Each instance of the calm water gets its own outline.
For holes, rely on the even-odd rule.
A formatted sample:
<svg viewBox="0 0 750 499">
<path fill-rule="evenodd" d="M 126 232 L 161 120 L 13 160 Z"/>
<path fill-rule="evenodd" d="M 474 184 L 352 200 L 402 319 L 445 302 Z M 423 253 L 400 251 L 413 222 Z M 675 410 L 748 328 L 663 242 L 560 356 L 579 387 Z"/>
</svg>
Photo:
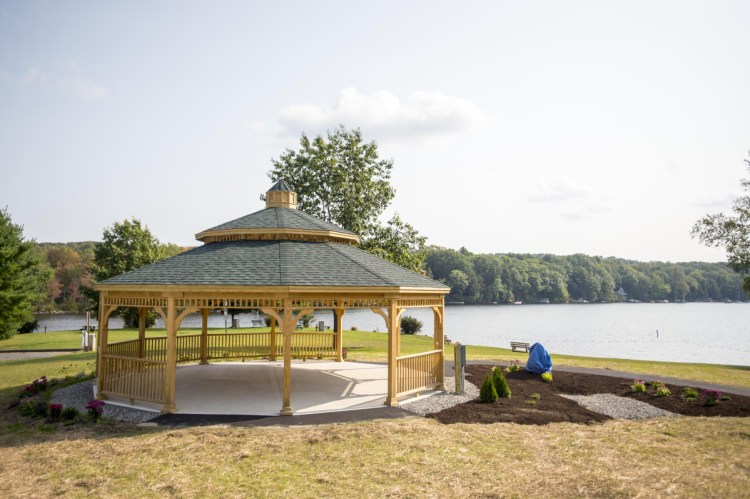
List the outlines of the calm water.
<svg viewBox="0 0 750 499">
<path fill-rule="evenodd" d="M 750 365 L 750 304 L 700 303 L 680 304 L 590 304 L 586 305 L 446 306 L 445 334 L 452 340 L 477 345 L 508 347 L 510 341 L 541 342 L 552 353 L 651 360 L 695 362 L 721 364 Z M 355 327 L 361 330 L 386 331 L 385 322 L 369 310 L 350 310 L 343 316 L 344 329 Z M 42 332 L 47 325 L 48 331 L 78 329 L 85 323 L 85 316 L 68 314 L 39 316 Z M 406 312 L 424 322 L 423 332 L 432 335 L 432 310 L 416 309 Z M 183 320 L 183 327 L 200 327 L 200 316 L 195 314 Z M 329 327 L 333 322 L 332 312 L 319 311 L 315 321 L 323 320 Z M 212 315 L 209 319 L 209 327 L 224 327 L 224 316 Z M 240 326 L 251 327 L 250 316 L 240 315 Z M 122 328 L 122 320 L 110 319 L 110 328 Z"/>
</svg>

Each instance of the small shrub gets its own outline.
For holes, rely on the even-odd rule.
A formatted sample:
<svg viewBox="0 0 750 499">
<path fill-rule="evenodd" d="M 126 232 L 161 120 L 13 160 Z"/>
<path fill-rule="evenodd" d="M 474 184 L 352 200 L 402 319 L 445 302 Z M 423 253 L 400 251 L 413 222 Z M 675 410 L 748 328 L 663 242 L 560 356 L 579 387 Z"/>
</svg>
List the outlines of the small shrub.
<svg viewBox="0 0 750 499">
<path fill-rule="evenodd" d="M 421 332 L 423 325 L 423 323 L 417 319 L 409 316 L 401 317 L 401 332 L 404 334 L 410 334 L 412 335 Z"/>
<path fill-rule="evenodd" d="M 46 417 L 49 412 L 49 406 L 46 401 L 40 400 L 35 403 L 34 412 L 34 416 L 41 417 Z"/>
<path fill-rule="evenodd" d="M 646 391 L 646 388 L 644 382 L 640 380 L 634 380 L 633 385 L 631 385 L 631 387 L 632 391 L 638 393 L 642 393 Z"/>
<path fill-rule="evenodd" d="M 31 384 L 25 387 L 24 391 L 19 394 L 19 398 L 31 397 L 41 392 L 46 390 L 48 386 L 48 382 L 46 376 L 43 376 L 38 379 L 34 380 Z"/>
<path fill-rule="evenodd" d="M 73 421 L 79 417 L 80 413 L 76 407 L 69 406 L 63 409 L 61 413 L 61 419 L 64 421 Z"/>
<path fill-rule="evenodd" d="M 541 395 L 538 393 L 532 393 L 530 397 L 530 398 L 535 400 L 539 400 L 541 399 Z"/>
<path fill-rule="evenodd" d="M 667 397 L 671 396 L 671 391 L 666 386 L 662 386 L 656 389 L 656 396 L 659 397 Z"/>
<path fill-rule="evenodd" d="M 664 386 L 664 384 L 660 381 L 650 381 L 645 384 L 651 387 L 657 389 Z"/>
<path fill-rule="evenodd" d="M 53 403 L 49 405 L 49 419 L 52 421 L 58 421 L 61 417 L 63 409 L 63 405 L 61 404 Z"/>
<path fill-rule="evenodd" d="M 101 400 L 92 400 L 84 407 L 88 411 L 88 415 L 91 421 L 96 422 L 100 419 L 104 409 L 105 402 Z"/>
<path fill-rule="evenodd" d="M 486 403 L 492 403 L 496 401 L 498 397 L 498 394 L 493 383 L 490 375 L 485 377 L 485 378 L 480 389 L 480 401 Z"/>
<path fill-rule="evenodd" d="M 357 326 L 351 326 L 351 329 L 349 330 L 354 331 L 358 331 L 358 330 Z"/>
<path fill-rule="evenodd" d="M 492 371 L 492 382 L 495 389 L 499 397 L 504 398 L 511 398 L 511 391 L 505 378 L 502 369 L 495 367 Z"/>
<path fill-rule="evenodd" d="M 549 383 L 550 383 L 553 381 L 553 377 L 551 372 L 545 372 L 547 373 L 542 373 L 541 376 L 542 381 Z"/>
<path fill-rule="evenodd" d="M 514 361 L 511 361 L 510 365 L 505 368 L 505 372 L 516 372 L 521 370 L 522 369 L 521 362 L 517 360 L 512 360 Z"/>
<path fill-rule="evenodd" d="M 531 405 L 536 405 L 537 401 L 536 399 L 528 399 L 524 401 L 526 402 L 524 403 Z"/>
<path fill-rule="evenodd" d="M 33 401 L 27 401 L 19 406 L 19 411 L 22 416 L 27 417 L 31 417 L 35 416 L 36 412 L 36 406 L 37 402 Z"/>
<path fill-rule="evenodd" d="M 704 402 L 705 405 L 710 406 L 714 406 L 720 401 L 722 394 L 719 390 L 707 389 L 702 392 L 700 397 Z"/>
<path fill-rule="evenodd" d="M 688 387 L 685 387 L 682 392 L 682 397 L 687 400 L 690 401 L 697 400 L 699 396 L 699 392 L 696 389 Z"/>
</svg>

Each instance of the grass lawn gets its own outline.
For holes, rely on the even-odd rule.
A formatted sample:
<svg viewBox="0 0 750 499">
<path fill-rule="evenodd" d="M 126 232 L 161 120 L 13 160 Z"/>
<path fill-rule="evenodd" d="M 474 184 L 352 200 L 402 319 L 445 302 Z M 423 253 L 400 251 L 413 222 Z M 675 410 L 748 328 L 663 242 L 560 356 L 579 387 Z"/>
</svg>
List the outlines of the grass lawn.
<svg viewBox="0 0 750 499">
<path fill-rule="evenodd" d="M 658 376 L 670 377 L 750 388 L 750 367 L 631 360 L 560 355 L 552 353 L 554 365 L 563 366 L 598 368 Z M 74 373 L 93 359 L 93 354 L 76 354 L 38 360 L 29 366 L 29 372 L 25 373 L 22 361 L 0 361 L 0 365 L 14 366 L 13 372 L 0 377 L 0 388 L 26 383 L 43 374 L 56 373 L 68 363 L 74 366 L 68 371 Z M 365 361 L 387 361 L 387 333 L 357 331 L 345 331 L 343 336 L 349 359 Z M 62 348 L 75 348 L 80 346 L 80 333 L 75 331 L 17 335 L 8 340 L 0 341 L 0 350 Z M 521 352 L 513 352 L 508 349 L 468 345 L 467 350 L 468 360 L 525 361 L 528 354 Z M 401 335 L 401 351 L 403 355 L 425 351 L 432 349 L 432 337 L 419 335 Z M 123 329 L 109 331 L 111 342 L 138 338 L 136 329 Z M 269 327 L 231 330 L 235 332 L 255 332 L 270 331 Z M 165 329 L 149 329 L 147 336 L 162 336 L 166 335 Z M 200 329 L 181 329 L 178 334 L 200 334 Z M 446 345 L 446 360 L 453 360 L 453 346 Z M 221 333 L 224 329 L 212 329 L 211 333 Z M 311 327 L 305 331 L 314 331 Z"/>
<path fill-rule="evenodd" d="M 150 429 L 104 425 L 64 428 L 51 431 L 46 425 L 0 430 L 0 493 L 3 497 L 96 496 L 261 497 L 360 497 L 391 496 L 470 497 L 474 496 L 533 497 L 543 495 L 566 497 L 685 497 L 746 497 L 750 482 L 747 458 L 750 453 L 750 424 L 742 418 L 697 418 L 657 419 L 637 422 L 615 421 L 591 425 L 560 423 L 541 426 L 526 426 L 510 424 L 444 426 L 432 420 L 415 417 L 402 420 L 284 428 L 201 427 L 180 429 Z"/>
</svg>

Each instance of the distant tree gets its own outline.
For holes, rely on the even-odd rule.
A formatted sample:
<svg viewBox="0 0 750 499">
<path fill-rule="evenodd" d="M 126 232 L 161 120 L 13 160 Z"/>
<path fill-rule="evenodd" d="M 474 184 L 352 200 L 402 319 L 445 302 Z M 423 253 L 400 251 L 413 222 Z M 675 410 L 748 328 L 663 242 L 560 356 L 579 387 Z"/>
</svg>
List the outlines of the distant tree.
<svg viewBox="0 0 750 499">
<path fill-rule="evenodd" d="M 94 261 L 92 267 L 92 271 L 97 281 L 102 281 L 110 278 L 155 262 L 166 257 L 167 250 L 150 231 L 147 226 L 143 225 L 138 219 L 132 219 L 114 223 L 112 227 L 105 228 L 103 234 L 103 241 L 96 244 L 94 251 Z M 113 314 L 123 317 L 127 327 L 138 327 L 138 314 L 136 309 L 130 308 L 120 308 Z M 156 316 L 150 315 L 146 318 L 148 325 L 153 325 Z"/>
<path fill-rule="evenodd" d="M 746 293 L 750 293 L 750 178 L 741 181 L 741 185 L 746 194 L 735 199 L 732 206 L 733 215 L 718 214 L 708 215 L 696 223 L 692 230 L 692 235 L 699 238 L 700 242 L 708 246 L 717 247 L 723 246 L 726 250 L 729 266 L 734 270 L 744 276 L 743 288 Z M 750 159 L 745 159 L 746 164 L 750 173 Z"/>
<path fill-rule="evenodd" d="M 376 142 L 365 142 L 360 129 L 348 130 L 342 124 L 324 137 L 319 135 L 311 140 L 306 134 L 302 134 L 298 151 L 287 149 L 279 158 L 272 160 L 273 168 L 268 174 L 272 181 L 285 180 L 297 193 L 299 209 L 357 234 L 362 242 L 362 248 L 381 257 L 415 271 L 421 271 L 424 257 L 424 238 L 411 226 L 396 215 L 383 227 L 378 220 L 395 196 L 395 190 L 390 182 L 393 160 L 379 159 Z"/>
<path fill-rule="evenodd" d="M 6 208 L 0 211 L 0 339 L 7 339 L 15 334 L 26 324 L 34 321 L 33 312 L 34 304 L 41 300 L 46 283 L 50 276 L 49 270 L 39 265 L 40 261 L 37 255 L 33 250 L 35 242 L 23 239 L 23 227 L 12 223 L 11 217 Z"/>
<path fill-rule="evenodd" d="M 422 236 L 409 224 L 401 220 L 400 216 L 396 213 L 389 221 L 387 226 L 378 226 L 371 228 L 369 235 L 361 244 L 361 248 L 410 270 L 421 273 L 425 254 L 425 246 L 426 238 Z"/>
</svg>

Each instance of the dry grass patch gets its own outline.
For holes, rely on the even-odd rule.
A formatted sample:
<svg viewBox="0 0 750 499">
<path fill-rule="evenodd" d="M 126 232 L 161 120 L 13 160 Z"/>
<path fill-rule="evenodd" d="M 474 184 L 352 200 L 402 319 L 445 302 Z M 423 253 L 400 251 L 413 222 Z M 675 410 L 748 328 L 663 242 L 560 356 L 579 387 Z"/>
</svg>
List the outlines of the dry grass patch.
<svg viewBox="0 0 750 499">
<path fill-rule="evenodd" d="M 563 423 L 538 427 L 509 424 L 444 426 L 429 420 L 414 418 L 404 420 L 289 428 L 248 428 L 226 427 L 144 430 L 96 427 L 45 434 L 36 431 L 22 435 L 4 430 L 0 436 L 0 496 L 19 497 L 60 495 L 79 496 L 175 495 L 184 497 L 219 496 L 367 497 L 372 496 L 472 496 L 488 494 L 534 496 L 544 489 L 545 494 L 563 496 L 744 496 L 750 488 L 750 424 L 747 419 L 689 418 L 635 422 L 615 421 L 588 426 Z"/>
</svg>

